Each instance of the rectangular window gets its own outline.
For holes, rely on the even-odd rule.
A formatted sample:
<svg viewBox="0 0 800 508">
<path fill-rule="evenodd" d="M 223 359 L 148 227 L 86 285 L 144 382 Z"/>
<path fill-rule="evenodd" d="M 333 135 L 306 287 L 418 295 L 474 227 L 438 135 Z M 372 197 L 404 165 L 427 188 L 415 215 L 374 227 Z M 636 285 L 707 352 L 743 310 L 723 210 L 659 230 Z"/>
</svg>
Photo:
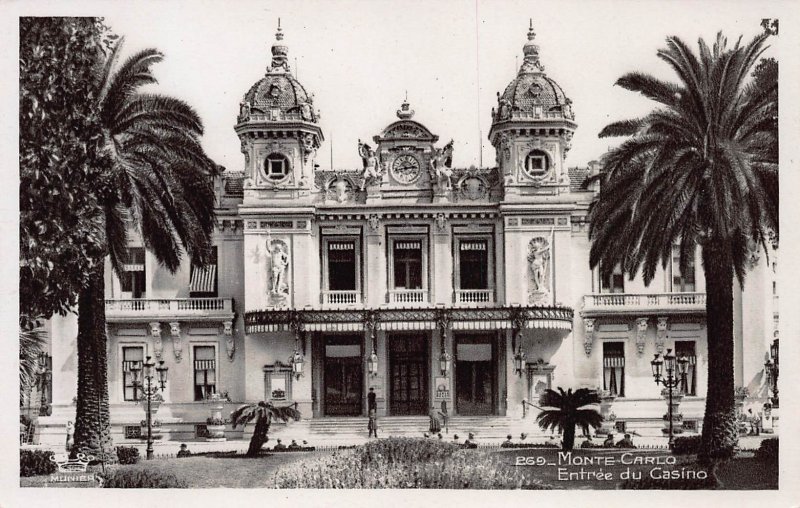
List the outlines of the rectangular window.
<svg viewBox="0 0 800 508">
<path fill-rule="evenodd" d="M 327 243 L 327 289 L 331 291 L 353 291 L 357 290 L 358 263 L 355 240 L 332 240 Z"/>
<path fill-rule="evenodd" d="M 671 264 L 672 274 L 672 292 L 696 292 L 695 275 L 695 265 L 693 256 L 690 256 L 686 273 L 682 273 L 680 266 L 680 245 L 673 245 L 672 250 L 672 260 Z"/>
<path fill-rule="evenodd" d="M 684 395 L 695 396 L 696 394 L 696 360 L 695 341 L 675 341 L 675 352 L 676 358 L 681 358 L 682 356 L 686 356 L 688 360 L 687 371 L 687 375 L 685 379 L 682 379 L 679 388 Z"/>
<path fill-rule="evenodd" d="M 191 270 L 189 294 L 190 297 L 216 297 L 218 294 L 217 263 L 218 265 L 217 251 L 217 247 L 213 246 L 210 258 L 208 263 L 205 267 L 199 268 L 191 265 Z"/>
<path fill-rule="evenodd" d="M 195 389 L 194 400 L 198 401 L 203 400 L 212 394 L 216 392 L 216 365 L 215 346 L 194 346 L 194 387 Z"/>
<path fill-rule="evenodd" d="M 423 289 L 423 244 L 421 240 L 395 240 L 393 243 L 393 249 L 392 253 L 393 263 L 394 289 Z"/>
<path fill-rule="evenodd" d="M 615 395 L 620 397 L 624 397 L 625 383 L 624 369 L 625 365 L 624 342 L 603 342 L 603 388 Z"/>
<path fill-rule="evenodd" d="M 145 249 L 140 247 L 127 248 L 127 258 L 123 266 L 123 274 L 120 280 L 122 293 L 129 293 L 129 297 L 138 299 L 145 297 L 146 293 L 145 260 Z"/>
<path fill-rule="evenodd" d="M 620 265 L 618 263 L 610 275 L 606 277 L 601 276 L 600 285 L 600 293 L 624 293 L 624 274 Z"/>
<path fill-rule="evenodd" d="M 467 239 L 459 241 L 458 263 L 459 261 L 459 278 L 458 276 L 459 289 L 466 290 L 474 289 L 481 290 L 490 289 L 489 280 L 489 244 L 488 240 L 482 239 Z"/>
<path fill-rule="evenodd" d="M 126 346 L 122 348 L 122 365 L 124 393 L 124 401 L 136 401 L 140 395 L 140 390 L 133 386 L 133 378 L 131 370 L 136 367 L 141 369 L 144 357 L 144 347 L 140 346 Z M 140 380 L 141 378 L 141 370 L 140 371 Z"/>
</svg>

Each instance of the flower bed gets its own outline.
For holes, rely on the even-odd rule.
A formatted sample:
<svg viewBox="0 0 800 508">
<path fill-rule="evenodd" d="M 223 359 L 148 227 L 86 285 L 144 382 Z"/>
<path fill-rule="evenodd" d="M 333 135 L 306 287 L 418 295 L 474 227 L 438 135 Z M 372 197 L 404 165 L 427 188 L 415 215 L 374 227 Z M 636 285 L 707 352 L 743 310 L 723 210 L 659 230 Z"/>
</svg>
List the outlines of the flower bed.
<svg viewBox="0 0 800 508">
<path fill-rule="evenodd" d="M 330 456 L 303 460 L 277 473 L 275 479 L 277 488 L 428 488 L 451 489 L 547 489 L 551 487 L 536 480 L 526 478 L 518 469 L 500 462 L 483 452 L 462 449 L 459 445 L 423 439 L 399 438 L 390 438 L 368 443 L 351 450 L 335 452 Z"/>
</svg>

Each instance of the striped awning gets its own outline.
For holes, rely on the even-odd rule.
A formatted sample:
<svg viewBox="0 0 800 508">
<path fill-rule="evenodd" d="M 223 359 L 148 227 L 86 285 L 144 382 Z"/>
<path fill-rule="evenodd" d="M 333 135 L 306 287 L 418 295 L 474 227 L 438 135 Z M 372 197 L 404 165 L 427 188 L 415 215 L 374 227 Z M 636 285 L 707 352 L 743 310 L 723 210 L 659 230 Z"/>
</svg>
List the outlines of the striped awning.
<svg viewBox="0 0 800 508">
<path fill-rule="evenodd" d="M 381 323 L 381 328 L 388 331 L 407 330 L 434 330 L 437 324 L 433 321 L 390 321 Z"/>
<path fill-rule="evenodd" d="M 625 357 L 604 357 L 604 367 L 625 367 Z"/>
<path fill-rule="evenodd" d="M 417 250 L 421 249 L 421 241 L 405 241 L 401 242 L 395 242 L 395 248 L 398 249 L 413 250 Z"/>
<path fill-rule="evenodd" d="M 193 268 L 189 290 L 191 292 L 198 292 L 207 293 L 214 292 L 216 269 L 216 265 L 211 265 L 203 268 Z"/>
<path fill-rule="evenodd" d="M 349 322 L 339 323 L 333 322 L 331 323 L 304 323 L 302 326 L 303 330 L 308 331 L 344 332 L 359 331 L 364 331 L 364 324 L 359 322 Z"/>
<path fill-rule="evenodd" d="M 144 264 L 140 263 L 129 263 L 127 264 L 123 264 L 123 270 L 127 272 L 132 272 L 145 271 L 145 267 Z"/>
<path fill-rule="evenodd" d="M 330 251 L 339 250 L 355 250 L 355 242 L 330 242 L 328 245 Z"/>
<path fill-rule="evenodd" d="M 460 250 L 465 251 L 475 250 L 479 251 L 483 251 L 487 250 L 487 246 L 486 242 L 464 242 L 460 244 Z"/>
</svg>

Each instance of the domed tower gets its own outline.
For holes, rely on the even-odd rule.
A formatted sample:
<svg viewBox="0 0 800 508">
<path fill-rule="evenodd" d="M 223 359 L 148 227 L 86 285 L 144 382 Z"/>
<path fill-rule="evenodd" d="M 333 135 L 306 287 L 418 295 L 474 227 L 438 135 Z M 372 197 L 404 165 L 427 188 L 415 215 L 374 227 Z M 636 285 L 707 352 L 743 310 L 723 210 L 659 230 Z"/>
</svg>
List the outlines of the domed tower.
<svg viewBox="0 0 800 508">
<path fill-rule="evenodd" d="M 283 35 L 279 22 L 275 42 L 271 48 L 272 60 L 264 76 L 249 89 L 242 100 L 235 130 L 241 141 L 241 149 L 245 158 L 245 202 L 249 196 L 256 197 L 251 191 L 271 190 L 270 197 L 277 199 L 292 199 L 309 194 L 313 180 L 314 157 L 324 137 L 318 124 L 319 116 L 313 105 L 313 98 L 291 73 L 288 58 L 288 48 L 283 42 Z"/>
<path fill-rule="evenodd" d="M 557 83 L 546 75 L 539 58 L 539 47 L 534 43 L 535 33 L 531 22 L 527 43 L 523 46 L 524 59 L 515 79 L 509 83 L 502 95 L 498 93 L 498 108 L 492 110 L 492 125 L 489 135 L 490 141 L 496 149 L 498 166 L 502 172 L 506 197 L 530 193 L 557 193 L 560 185 L 567 180 L 567 172 L 562 163 L 570 147 L 571 139 L 576 127 L 571 101 Z"/>
</svg>

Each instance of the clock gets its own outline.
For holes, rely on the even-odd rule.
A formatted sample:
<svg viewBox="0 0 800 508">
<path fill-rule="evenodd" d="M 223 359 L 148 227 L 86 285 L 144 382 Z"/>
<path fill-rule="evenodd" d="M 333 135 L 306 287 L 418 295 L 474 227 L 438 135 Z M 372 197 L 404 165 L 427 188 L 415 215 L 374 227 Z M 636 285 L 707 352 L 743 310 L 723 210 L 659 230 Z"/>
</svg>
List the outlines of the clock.
<svg viewBox="0 0 800 508">
<path fill-rule="evenodd" d="M 391 168 L 391 172 L 394 179 L 403 184 L 408 184 L 412 183 L 418 179 L 420 175 L 420 164 L 417 158 L 409 154 L 401 154 L 394 159 Z"/>
</svg>

